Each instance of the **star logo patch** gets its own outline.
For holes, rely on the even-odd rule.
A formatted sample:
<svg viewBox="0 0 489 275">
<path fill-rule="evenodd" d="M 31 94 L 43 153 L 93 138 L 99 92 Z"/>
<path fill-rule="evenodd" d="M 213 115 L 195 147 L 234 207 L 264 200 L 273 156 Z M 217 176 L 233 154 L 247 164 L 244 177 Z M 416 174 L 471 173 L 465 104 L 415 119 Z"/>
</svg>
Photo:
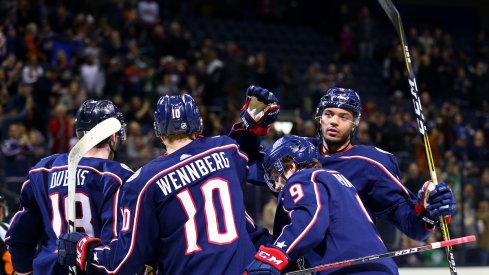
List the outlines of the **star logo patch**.
<svg viewBox="0 0 489 275">
<path fill-rule="evenodd" d="M 279 242 L 275 245 L 278 247 L 282 249 L 287 246 L 284 241 L 280 242 Z"/>
</svg>

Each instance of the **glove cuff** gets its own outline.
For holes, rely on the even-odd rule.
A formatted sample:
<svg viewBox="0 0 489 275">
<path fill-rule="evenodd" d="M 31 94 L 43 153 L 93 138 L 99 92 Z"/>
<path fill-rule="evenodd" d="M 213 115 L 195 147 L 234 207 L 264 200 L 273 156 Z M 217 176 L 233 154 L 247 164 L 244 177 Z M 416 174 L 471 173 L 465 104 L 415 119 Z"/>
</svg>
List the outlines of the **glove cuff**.
<svg viewBox="0 0 489 275">
<path fill-rule="evenodd" d="M 288 257 L 283 251 L 278 248 L 267 246 L 261 245 L 259 250 L 255 256 L 255 259 L 270 265 L 280 271 L 286 267 L 288 265 L 289 261 Z"/>
<path fill-rule="evenodd" d="M 420 201 L 418 201 L 415 205 L 415 210 L 416 216 L 420 216 L 422 213 L 427 211 L 420 203 Z"/>
<path fill-rule="evenodd" d="M 81 270 L 85 271 L 87 267 L 88 263 L 87 261 L 90 259 L 91 248 L 92 248 L 102 242 L 100 238 L 91 238 L 87 236 L 85 236 L 78 241 L 76 246 L 77 250 L 77 254 L 76 259 L 77 265 Z"/>
<path fill-rule="evenodd" d="M 431 230 L 437 225 L 438 221 L 429 216 L 429 213 L 426 208 L 425 208 L 420 204 L 423 202 L 419 201 L 418 201 L 415 206 L 415 210 L 416 216 L 421 218 L 425 223 L 425 227 L 427 230 Z"/>
<path fill-rule="evenodd" d="M 263 136 L 267 135 L 272 126 L 273 125 L 269 125 L 266 127 L 261 127 L 257 125 L 255 125 L 248 131 L 255 136 Z"/>
<path fill-rule="evenodd" d="M 232 125 L 231 132 L 234 132 L 247 131 L 251 134 L 259 137 L 264 136 L 269 133 L 267 132 L 271 129 L 272 125 L 268 125 L 267 127 L 262 127 L 256 124 L 251 127 L 252 128 L 247 128 L 244 122 L 240 122 Z"/>
</svg>

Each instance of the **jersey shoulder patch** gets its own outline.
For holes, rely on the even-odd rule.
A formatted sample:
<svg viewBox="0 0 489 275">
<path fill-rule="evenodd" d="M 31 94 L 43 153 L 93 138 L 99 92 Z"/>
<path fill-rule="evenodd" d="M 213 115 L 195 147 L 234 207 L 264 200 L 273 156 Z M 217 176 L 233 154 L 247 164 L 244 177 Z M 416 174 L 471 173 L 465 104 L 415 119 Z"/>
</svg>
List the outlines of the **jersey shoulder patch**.
<svg viewBox="0 0 489 275">
<path fill-rule="evenodd" d="M 130 182 L 132 181 L 139 176 L 140 172 L 142 168 L 140 168 L 135 172 L 134 173 L 134 174 L 126 180 L 126 182 Z"/>
<path fill-rule="evenodd" d="M 134 172 L 132 169 L 125 164 L 124 163 L 120 163 L 121 167 L 125 169 L 126 170 L 131 171 L 129 172 Z"/>
<path fill-rule="evenodd" d="M 389 152 L 381 149 L 377 147 L 374 147 L 376 150 L 380 152 L 386 154 L 391 155 L 393 154 Z"/>
</svg>

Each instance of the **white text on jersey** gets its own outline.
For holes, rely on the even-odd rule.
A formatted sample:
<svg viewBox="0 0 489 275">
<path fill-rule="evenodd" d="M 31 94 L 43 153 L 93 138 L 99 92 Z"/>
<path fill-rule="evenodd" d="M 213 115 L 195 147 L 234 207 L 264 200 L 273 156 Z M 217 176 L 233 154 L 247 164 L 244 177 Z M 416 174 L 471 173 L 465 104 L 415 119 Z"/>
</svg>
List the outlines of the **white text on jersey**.
<svg viewBox="0 0 489 275">
<path fill-rule="evenodd" d="M 175 170 L 170 172 L 159 179 L 156 182 L 164 194 L 166 196 L 174 191 L 179 189 L 184 186 L 201 178 L 212 172 L 230 167 L 229 159 L 225 156 L 225 152 L 220 152 L 218 153 L 213 153 L 204 157 L 191 162 Z"/>
<path fill-rule="evenodd" d="M 50 188 L 53 188 L 61 186 L 65 187 L 68 186 L 68 171 L 66 170 L 61 170 L 52 173 L 51 176 Z M 77 185 L 80 186 L 84 185 L 84 182 L 89 171 L 84 169 L 77 169 Z"/>
</svg>

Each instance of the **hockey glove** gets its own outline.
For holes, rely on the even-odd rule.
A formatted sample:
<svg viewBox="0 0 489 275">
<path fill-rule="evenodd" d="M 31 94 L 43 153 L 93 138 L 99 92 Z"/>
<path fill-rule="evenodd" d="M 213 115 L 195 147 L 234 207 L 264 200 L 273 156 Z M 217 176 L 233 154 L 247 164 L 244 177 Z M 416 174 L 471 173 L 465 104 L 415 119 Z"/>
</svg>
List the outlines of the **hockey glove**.
<svg viewBox="0 0 489 275">
<path fill-rule="evenodd" d="M 289 259 L 285 252 L 278 248 L 274 246 L 268 245 L 266 246 L 262 245 L 255 256 L 255 260 L 252 261 L 245 269 L 244 274 L 253 275 L 279 275 L 284 268 L 288 265 Z"/>
<path fill-rule="evenodd" d="M 85 234 L 77 232 L 66 234 L 61 234 L 57 242 L 58 246 L 58 262 L 62 265 L 68 266 L 72 266 L 76 265 L 82 270 L 86 270 L 92 259 L 93 255 L 92 249 L 96 246 L 102 242 L 99 238 L 91 238 Z"/>
<path fill-rule="evenodd" d="M 433 182 L 429 179 L 418 192 L 418 201 L 416 205 L 416 215 L 419 216 L 421 215 L 424 221 L 432 225 L 437 225 L 439 220 L 440 216 L 445 216 L 446 221 L 449 223 L 451 219 L 451 215 L 455 213 L 457 208 L 455 196 L 450 189 L 444 182 L 440 182 L 435 186 Z"/>
<path fill-rule="evenodd" d="M 243 122 L 240 126 L 250 131 L 254 136 L 263 136 L 267 134 L 272 125 L 276 120 L 280 111 L 280 107 L 278 104 L 278 100 L 274 94 L 266 89 L 251 85 L 247 90 L 247 99 L 240 111 L 240 116 Z M 239 126 L 233 126 L 234 129 Z"/>
</svg>

